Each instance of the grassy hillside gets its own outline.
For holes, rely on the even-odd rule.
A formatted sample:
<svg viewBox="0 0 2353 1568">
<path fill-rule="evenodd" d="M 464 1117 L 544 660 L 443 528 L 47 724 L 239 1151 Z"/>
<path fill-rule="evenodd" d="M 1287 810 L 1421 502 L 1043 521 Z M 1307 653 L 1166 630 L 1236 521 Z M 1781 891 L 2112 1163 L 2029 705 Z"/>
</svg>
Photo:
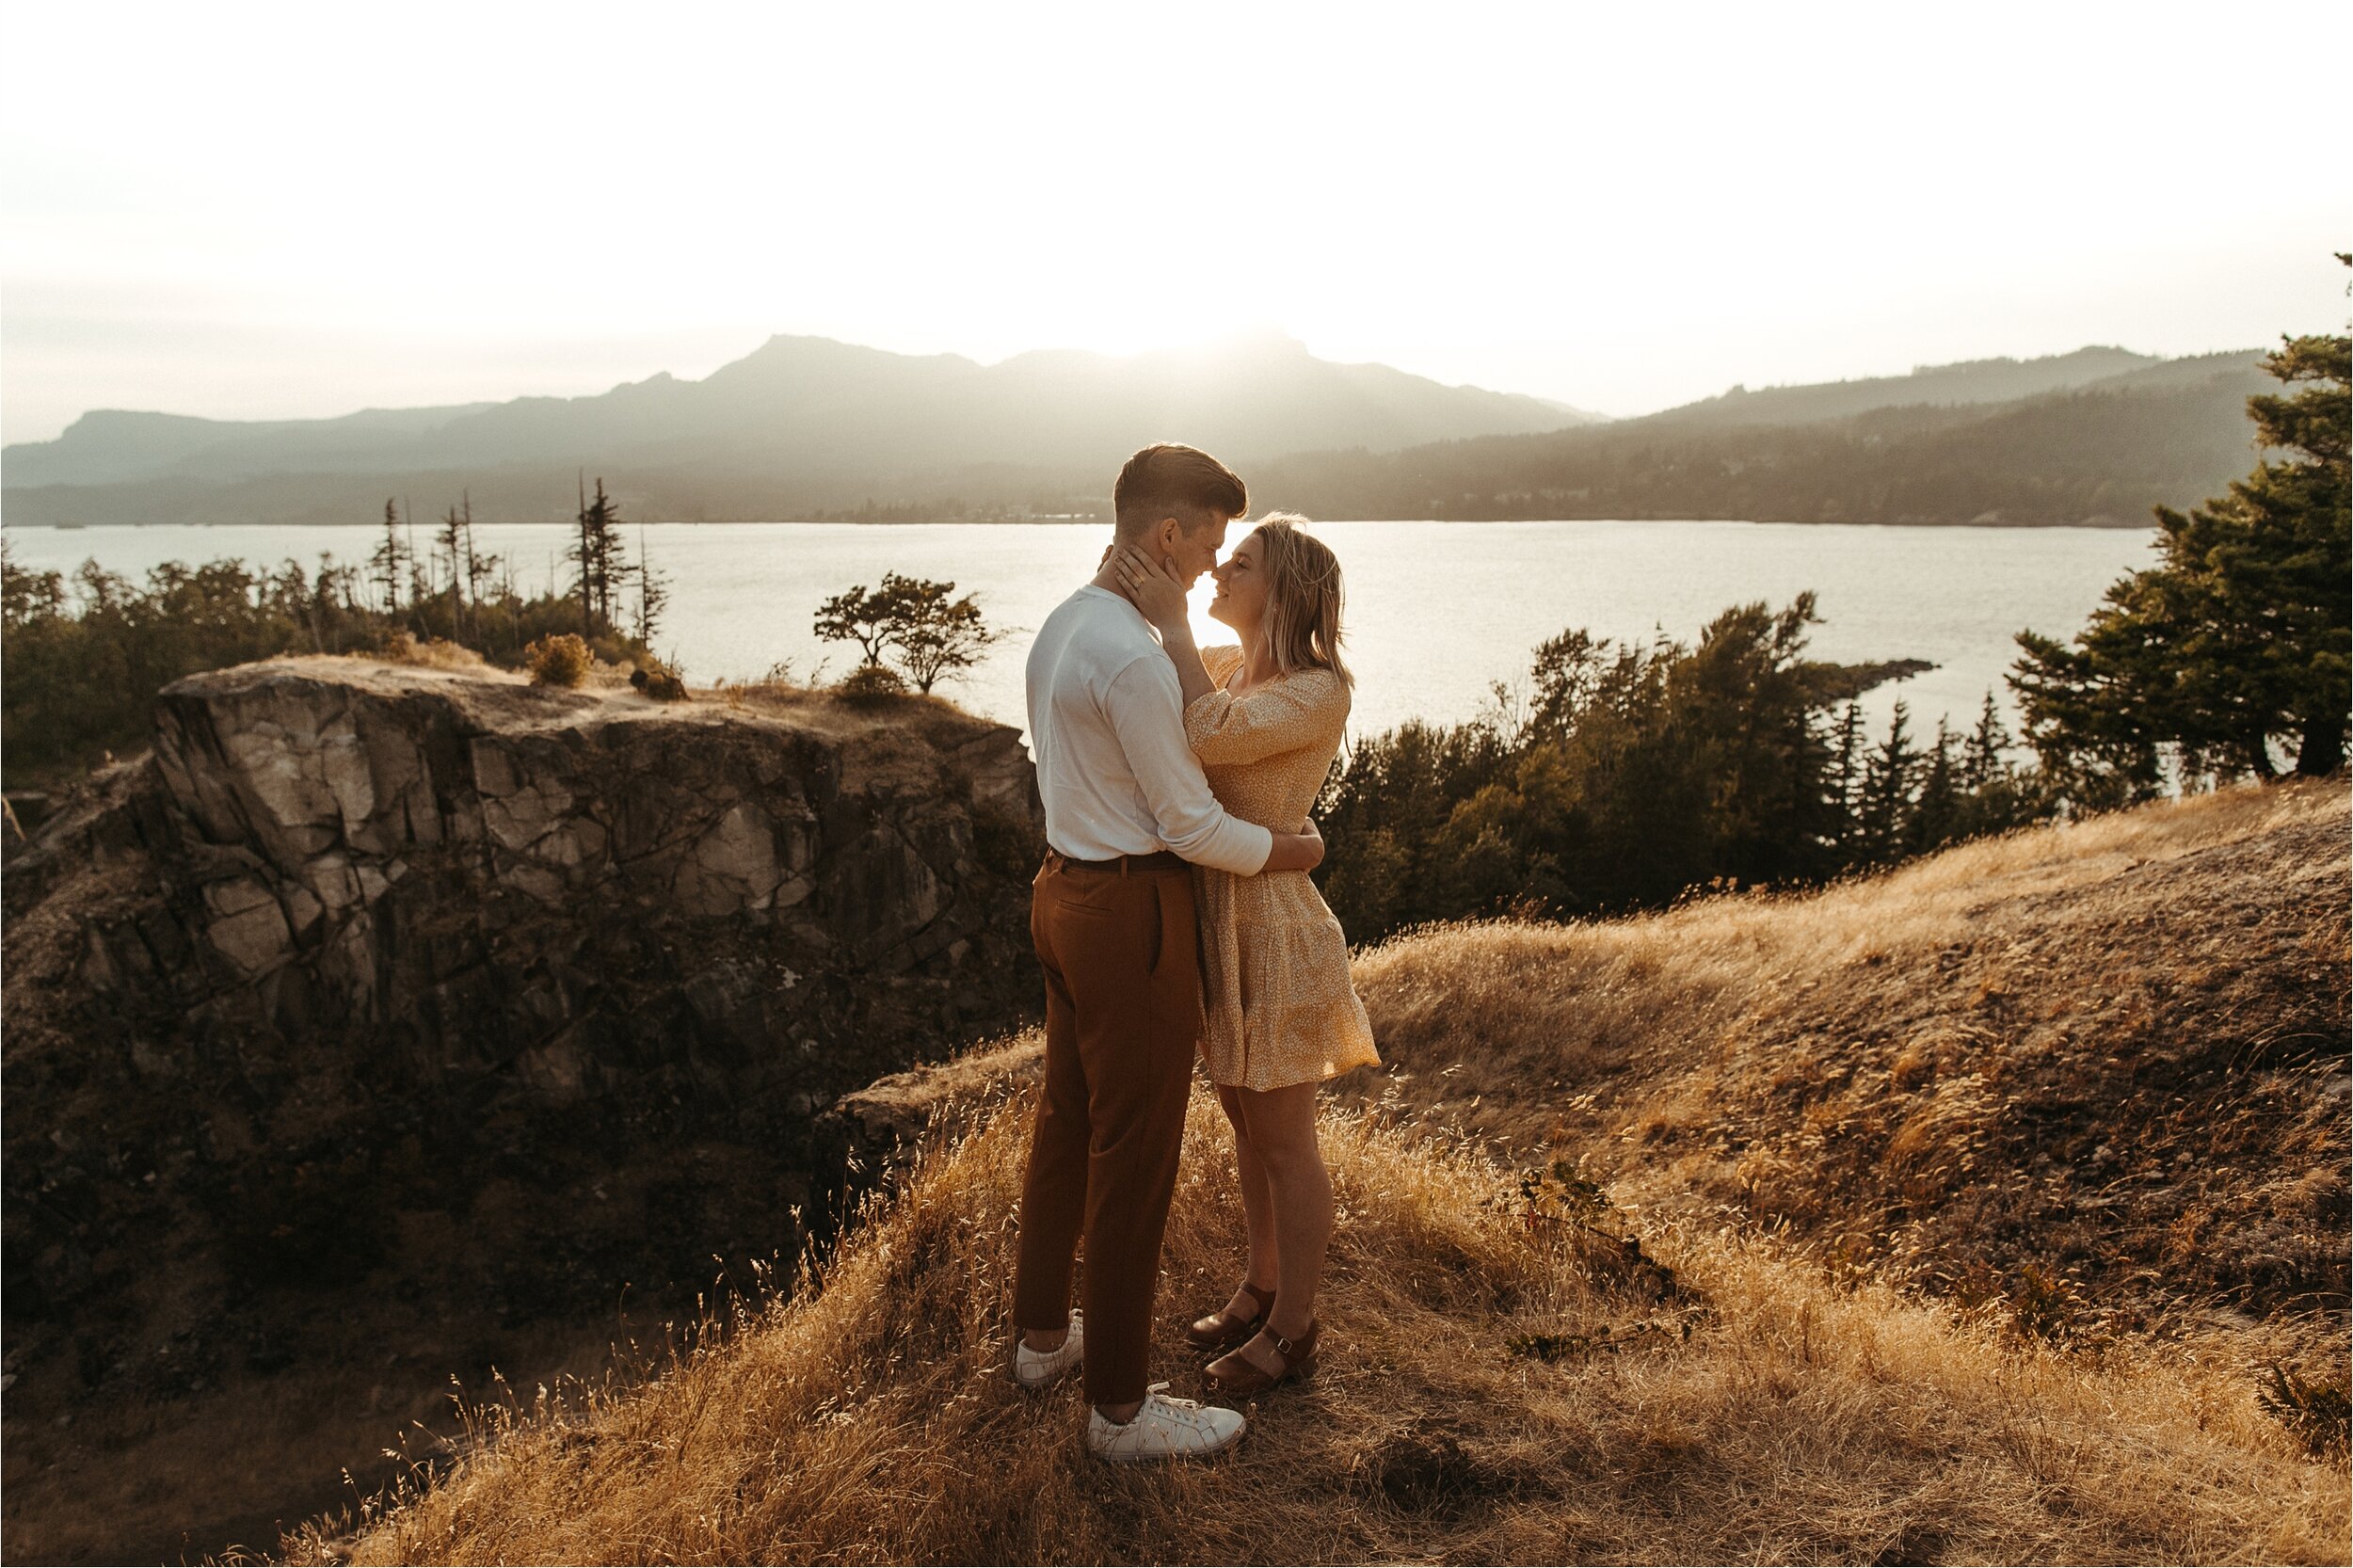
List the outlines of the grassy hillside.
<svg viewBox="0 0 2353 1568">
<path fill-rule="evenodd" d="M 1325 1312 L 1334 1350 L 1312 1384 L 1271 1398 L 1233 1458 L 1202 1467 L 1115 1474 L 1085 1462 L 1077 1391 L 1026 1398 L 1004 1381 L 1005 1318 L 1027 1091 L 984 1100 L 956 1141 L 936 1140 L 827 1270 L 638 1388 L 574 1391 L 477 1415 L 473 1457 L 348 1535 L 318 1528 L 288 1544 L 309 1560 L 2345 1560 L 2349 1544 L 2345 1473 L 2265 1406 L 2261 1368 L 2281 1358 L 2343 1383 L 2346 803 L 2342 788 L 2239 792 L 1978 846 L 1807 900 L 1714 900 L 1645 920 L 1564 930 L 1497 926 L 1422 933 L 1363 956 L 1358 974 L 1393 1065 L 1337 1096 L 1324 1128 L 1342 1212 Z M 1226 1288 L 1241 1243 L 1217 1113 L 1197 1095 L 1167 1253 L 1159 1365 L 1190 1392 L 1177 1324 Z M 1583 1157 L 1583 1173 L 1527 1181 L 1514 1171 Z"/>
<path fill-rule="evenodd" d="M 1356 975 L 1395 1077 L 1351 1085 L 1353 1098 L 1386 1097 L 1524 1161 L 1567 1150 L 1627 1201 L 1697 1216 L 1726 1205 L 1854 1269 L 1968 1299 L 2035 1292 L 2027 1266 L 2070 1299 L 2077 1333 L 2228 1328 L 2276 1344 L 2342 1343 L 2347 1291 L 2347 813 L 2342 785 L 2233 791 L 1970 845 L 1812 897 L 1708 899 L 1654 918 L 1582 927 L 1473 927 L 1392 943 L 1361 958 Z"/>
</svg>

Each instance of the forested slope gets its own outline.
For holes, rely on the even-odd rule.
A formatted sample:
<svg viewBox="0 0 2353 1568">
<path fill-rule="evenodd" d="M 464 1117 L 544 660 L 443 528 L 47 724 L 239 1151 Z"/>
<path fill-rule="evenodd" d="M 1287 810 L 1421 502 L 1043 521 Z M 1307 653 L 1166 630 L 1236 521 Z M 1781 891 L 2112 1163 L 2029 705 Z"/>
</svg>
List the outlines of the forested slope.
<svg viewBox="0 0 2353 1568">
<path fill-rule="evenodd" d="M 2070 390 L 2001 402 L 1894 404 L 1842 417 L 1804 418 L 1812 405 L 1792 403 L 1785 423 L 1737 423 L 1670 413 L 1597 427 L 1431 444 L 1387 455 L 1355 451 L 1296 455 L 1253 470 L 1254 493 L 1316 516 L 1338 518 L 1526 519 L 1717 519 L 1804 522 L 2146 526 L 2153 505 L 2185 506 L 2220 490 L 2249 465 L 2245 398 L 2269 387 L 2250 353 L 2169 362 Z"/>
</svg>

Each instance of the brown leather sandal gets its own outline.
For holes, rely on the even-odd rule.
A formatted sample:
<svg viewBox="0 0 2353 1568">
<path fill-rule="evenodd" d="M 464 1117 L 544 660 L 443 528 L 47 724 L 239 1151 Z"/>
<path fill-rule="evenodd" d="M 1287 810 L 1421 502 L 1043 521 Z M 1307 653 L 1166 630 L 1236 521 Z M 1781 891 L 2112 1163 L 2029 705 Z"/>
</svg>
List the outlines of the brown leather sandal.
<svg viewBox="0 0 2353 1568">
<path fill-rule="evenodd" d="M 1204 1375 L 1209 1389 L 1222 1399 L 1240 1400 L 1254 1397 L 1293 1377 L 1305 1375 L 1311 1368 L 1319 1349 L 1320 1320 L 1313 1320 L 1297 1338 L 1287 1338 L 1269 1330 L 1264 1335 L 1284 1362 L 1281 1370 L 1270 1373 L 1242 1355 L 1239 1348 L 1210 1364 Z"/>
<path fill-rule="evenodd" d="M 1195 1320 L 1186 1330 L 1187 1343 L 1201 1351 L 1225 1351 L 1248 1341 L 1270 1318 L 1276 1297 L 1272 1289 L 1264 1290 L 1245 1280 L 1240 1289 L 1257 1303 L 1258 1312 L 1248 1319 L 1235 1319 L 1225 1307 L 1213 1315 Z"/>
</svg>

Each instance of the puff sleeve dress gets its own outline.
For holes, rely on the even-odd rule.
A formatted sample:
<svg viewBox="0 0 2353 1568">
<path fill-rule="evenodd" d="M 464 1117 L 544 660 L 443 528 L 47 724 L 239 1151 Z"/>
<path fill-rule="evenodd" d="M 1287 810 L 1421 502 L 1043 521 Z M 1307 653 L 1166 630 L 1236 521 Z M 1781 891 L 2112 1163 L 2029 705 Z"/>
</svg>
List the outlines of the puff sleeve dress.
<svg viewBox="0 0 2353 1568">
<path fill-rule="evenodd" d="M 1197 865 L 1193 868 L 1201 936 L 1205 1026 L 1201 1053 L 1213 1082 L 1260 1091 L 1321 1080 L 1380 1060 L 1365 1011 L 1352 985 L 1345 935 L 1305 872 L 1289 871 L 1245 877 Z M 1188 739 L 1220 804 L 1235 817 L 1280 831 L 1295 831 L 1306 816 L 1342 741 L 1350 703 L 1347 685 L 1329 670 L 1305 670 L 1257 685 L 1238 696 L 1225 689 L 1243 664 L 1240 648 L 1221 645 L 1201 651 L 1215 690 L 1191 703 L 1184 715 Z"/>
</svg>

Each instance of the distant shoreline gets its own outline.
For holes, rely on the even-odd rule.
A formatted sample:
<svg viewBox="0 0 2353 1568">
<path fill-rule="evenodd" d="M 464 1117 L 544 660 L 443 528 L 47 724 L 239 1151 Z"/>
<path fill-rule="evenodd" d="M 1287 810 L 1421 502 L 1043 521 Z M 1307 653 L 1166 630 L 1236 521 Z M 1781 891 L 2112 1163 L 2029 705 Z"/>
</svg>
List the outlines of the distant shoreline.
<svg viewBox="0 0 2353 1568">
<path fill-rule="evenodd" d="M 2155 521 L 2105 518 L 2065 522 L 1982 520 L 1807 520 L 1762 518 L 1687 518 L 1655 519 L 1612 517 L 1461 519 L 1332 517 L 1313 520 L 1323 523 L 1434 526 L 1655 525 L 1664 527 L 1725 524 L 1786 527 L 1858 527 L 1936 530 L 1975 528 L 2007 532 L 2075 529 L 2105 531 L 2153 530 Z M 1006 520 L 940 519 L 898 519 L 854 521 L 840 520 L 627 520 L 624 527 L 850 527 L 885 529 L 917 527 L 1102 527 L 1111 524 L 1109 517 Z M 0 532 L 29 531 L 72 532 L 134 529 L 345 529 L 370 535 L 382 529 L 381 521 L 254 521 L 239 522 L 0 522 Z M 525 521 L 480 520 L 480 526 L 571 528 L 568 519 Z"/>
</svg>

